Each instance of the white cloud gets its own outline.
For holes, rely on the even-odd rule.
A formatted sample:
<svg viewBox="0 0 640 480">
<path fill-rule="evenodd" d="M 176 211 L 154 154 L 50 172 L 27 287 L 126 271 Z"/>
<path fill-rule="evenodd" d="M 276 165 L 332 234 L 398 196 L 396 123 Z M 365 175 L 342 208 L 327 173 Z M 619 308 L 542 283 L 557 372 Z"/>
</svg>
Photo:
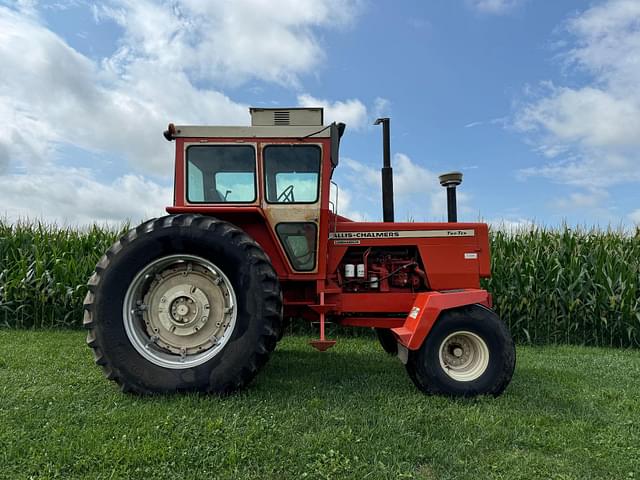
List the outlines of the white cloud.
<svg viewBox="0 0 640 480">
<path fill-rule="evenodd" d="M 362 183 L 369 186 L 379 184 L 381 181 L 381 175 L 380 170 L 372 168 L 360 162 L 350 158 L 346 157 L 340 159 L 340 163 L 353 173 L 355 173 L 360 180 L 358 184 Z"/>
<path fill-rule="evenodd" d="M 515 234 L 525 232 L 536 227 L 536 223 L 534 221 L 524 218 L 517 217 L 519 218 L 501 218 L 489 220 L 486 220 L 491 230 L 501 231 L 510 234 Z"/>
<path fill-rule="evenodd" d="M 12 6 L 23 14 L 27 15 L 36 16 L 37 14 L 37 8 L 38 0 L 3 0 L 2 3 L 7 3 Z"/>
<path fill-rule="evenodd" d="M 422 221 L 429 220 L 446 221 L 447 213 L 446 194 L 445 189 L 440 186 L 438 176 L 429 170 L 415 163 L 406 154 L 398 153 L 394 155 L 392 163 L 393 170 L 395 221 Z M 350 196 L 349 209 L 372 219 L 381 217 L 382 204 L 381 195 L 381 174 L 379 169 L 373 168 L 353 159 L 343 158 L 340 165 L 344 167 L 338 174 L 341 193 L 345 184 Z M 468 207 L 469 196 L 459 190 L 457 195 L 459 216 L 463 219 L 472 213 L 472 209 Z"/>
<path fill-rule="evenodd" d="M 574 192 L 564 197 L 553 200 L 553 205 L 564 210 L 585 208 L 593 210 L 597 209 L 602 210 L 609 195 L 605 190 L 594 189 L 590 189 L 585 191 Z"/>
<path fill-rule="evenodd" d="M 124 59 L 144 57 L 168 66 L 177 66 L 188 71 L 195 77 L 227 83 L 237 83 L 253 78 L 297 86 L 300 75 L 317 68 L 324 59 L 324 52 L 315 35 L 314 28 L 342 26 L 351 22 L 359 9 L 358 1 L 318 0 L 282 0 L 275 2 L 260 0 L 245 0 L 229 2 L 214 2 L 203 0 L 180 0 L 170 4 L 152 0 L 111 0 L 106 6 L 94 7 L 95 17 L 110 18 L 118 22 L 124 29 L 128 55 Z"/>
<path fill-rule="evenodd" d="M 0 175 L 1 175 L 7 171 L 10 159 L 9 148 L 8 146 L 2 143 L 0 143 Z"/>
<path fill-rule="evenodd" d="M 353 99 L 333 101 L 317 98 L 307 93 L 297 95 L 298 105 L 304 107 L 322 107 L 324 110 L 324 120 L 326 125 L 332 122 L 344 122 L 350 129 L 357 130 L 363 130 L 372 124 L 375 119 L 389 113 L 391 103 L 388 99 L 377 97 L 373 100 L 373 105 L 369 108 L 359 99 Z"/>
<path fill-rule="evenodd" d="M 92 151 L 113 153 L 125 156 L 137 170 L 161 173 L 168 172 L 171 162 L 171 146 L 159 135 L 169 120 L 178 121 L 182 119 L 241 122 L 247 122 L 246 106 L 234 102 L 220 92 L 194 87 L 184 72 L 165 68 L 158 64 L 144 59 L 129 62 L 125 71 L 117 75 L 108 68 L 103 68 L 73 49 L 58 36 L 33 19 L 0 7 L 0 56 L 5 72 L 0 80 L 0 114 L 9 120 L 7 136 L 11 159 L 32 168 L 52 162 L 56 147 L 66 144 Z"/>
<path fill-rule="evenodd" d="M 528 1 L 526 0 L 468 0 L 468 4 L 472 7 L 483 13 L 501 15 L 509 12 Z"/>
<path fill-rule="evenodd" d="M 378 118 L 388 116 L 391 108 L 391 102 L 387 99 L 379 97 L 374 99 L 373 112 L 373 117 Z"/>
<path fill-rule="evenodd" d="M 539 176 L 585 189 L 584 198 L 579 197 L 580 193 L 575 194 L 571 204 L 589 208 L 593 205 L 586 200 L 594 191 L 601 192 L 610 186 L 626 182 L 640 182 L 640 88 L 640 3 L 635 0 L 610 0 L 588 9 L 567 22 L 566 29 L 573 39 L 573 44 L 563 54 L 566 65 L 592 77 L 588 84 L 575 87 L 558 86 L 545 81 L 534 92 L 528 102 L 520 106 L 516 116 L 515 127 L 528 135 L 541 153 L 551 160 L 544 165 L 524 169 L 521 173 L 524 177 Z"/>
<path fill-rule="evenodd" d="M 637 209 L 629 214 L 629 217 L 631 221 L 640 226 L 640 209 Z"/>
<path fill-rule="evenodd" d="M 125 175 L 109 183 L 99 182 L 88 170 L 54 168 L 34 175 L 10 175 L 0 176 L 0 190 L 3 201 L 0 210 L 0 217 L 5 217 L 12 221 L 22 218 L 39 219 L 77 225 L 89 224 L 94 222 L 118 224 L 127 218 L 134 223 L 146 218 L 162 215 L 165 207 L 172 202 L 172 188 L 161 186 L 139 175 Z"/>
<path fill-rule="evenodd" d="M 220 89 L 226 85 L 236 85 L 249 80 L 272 82 L 290 86 L 299 84 L 301 75 L 315 71 L 324 61 L 324 53 L 316 33 L 318 29 L 347 25 L 358 11 L 360 1 L 314 0 L 282 0 L 278 6 L 262 0 L 211 2 L 203 0 L 184 0 L 169 2 L 146 0 L 112 0 L 92 8 L 97 21 L 119 23 L 122 34 L 117 43 L 117 51 L 110 57 L 94 60 L 78 52 L 45 25 L 38 13 L 38 8 L 49 8 L 53 5 L 39 6 L 36 1 L 22 0 L 10 4 L 12 8 L 0 6 L 0 116 L 4 121 L 4 133 L 0 141 L 0 203 L 11 212 L 30 212 L 50 218 L 58 210 L 60 218 L 91 220 L 91 207 L 99 219 L 141 216 L 148 209 L 157 211 L 155 197 L 123 192 L 122 201 L 86 201 L 77 210 L 66 207 L 67 199 L 75 198 L 70 189 L 88 189 L 113 198 L 119 188 L 132 184 L 131 178 L 139 179 L 138 186 L 167 197 L 165 189 L 139 175 L 150 174 L 168 177 L 172 174 L 173 146 L 162 139 L 161 134 L 167 123 L 248 124 L 248 106 L 229 98 Z M 113 183 L 103 183 L 97 171 L 70 169 L 60 164 L 61 153 L 70 147 L 94 154 L 107 154 L 123 172 L 133 170 L 134 176 L 123 175 Z M 357 112 L 362 102 L 352 101 L 329 103 L 336 113 L 345 112 L 351 121 L 362 121 Z M 68 196 L 44 188 L 47 178 L 56 179 L 61 189 L 69 190 Z M 60 2 L 60 9 L 76 5 L 75 0 Z M 113 208 L 113 216 L 102 208 Z"/>
<path fill-rule="evenodd" d="M 356 130 L 360 130 L 366 127 L 368 123 L 368 117 L 367 108 L 359 99 L 354 99 L 333 102 L 326 100 L 316 98 L 308 94 L 298 95 L 298 105 L 305 107 L 320 107 L 324 108 L 324 123 L 328 124 L 334 121 L 346 123 L 348 127 Z"/>
<path fill-rule="evenodd" d="M 358 209 L 353 202 L 353 194 L 349 187 L 343 186 L 338 188 L 337 196 L 335 187 L 332 183 L 331 188 L 331 198 L 333 203 L 337 202 L 337 210 L 338 214 L 355 221 L 367 221 L 367 215 L 362 210 L 362 205 Z"/>
</svg>

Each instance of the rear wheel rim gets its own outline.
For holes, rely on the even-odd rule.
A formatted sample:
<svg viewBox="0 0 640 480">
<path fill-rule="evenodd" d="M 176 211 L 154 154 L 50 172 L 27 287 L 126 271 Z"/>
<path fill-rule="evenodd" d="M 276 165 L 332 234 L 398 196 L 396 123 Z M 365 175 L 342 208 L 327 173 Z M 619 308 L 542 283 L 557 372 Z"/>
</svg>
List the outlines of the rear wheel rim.
<svg viewBox="0 0 640 480">
<path fill-rule="evenodd" d="M 481 376 L 487 369 L 489 362 L 489 350 L 486 343 L 481 337 L 474 333 L 469 331 L 458 331 L 452 333 L 446 337 L 440 345 L 439 350 L 439 359 L 440 365 L 446 374 L 454 380 L 462 382 L 467 382 L 475 380 Z"/>
<path fill-rule="evenodd" d="M 123 306 L 123 318 L 126 333 L 131 343 L 138 353 L 153 364 L 170 369 L 181 369 L 190 368 L 203 364 L 217 355 L 229 340 L 236 324 L 237 302 L 233 286 L 223 271 L 207 259 L 193 255 L 179 254 L 158 258 L 140 270 L 127 289 Z"/>
</svg>

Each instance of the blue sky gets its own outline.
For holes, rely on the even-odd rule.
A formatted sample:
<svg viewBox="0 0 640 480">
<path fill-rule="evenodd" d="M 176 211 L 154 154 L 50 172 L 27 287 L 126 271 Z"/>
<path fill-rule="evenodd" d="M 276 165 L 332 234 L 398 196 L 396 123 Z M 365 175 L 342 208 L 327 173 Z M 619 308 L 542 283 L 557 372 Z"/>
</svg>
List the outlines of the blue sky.
<svg viewBox="0 0 640 480">
<path fill-rule="evenodd" d="M 171 201 L 172 148 L 159 134 L 168 122 L 195 124 L 248 124 L 247 106 L 324 105 L 329 119 L 348 123 L 338 173 L 342 212 L 356 219 L 378 220 L 381 215 L 379 184 L 382 132 L 371 124 L 378 115 L 391 116 L 397 219 L 443 220 L 446 203 L 436 175 L 458 169 L 466 175 L 460 191 L 461 218 L 511 226 L 531 223 L 629 225 L 640 222 L 640 170 L 640 2 L 635 0 L 565 1 L 519 0 L 446 0 L 379 2 L 360 0 L 207 1 L 203 0 L 0 1 L 0 118 L 6 130 L 0 142 L 0 213 L 12 218 L 27 216 L 72 223 L 135 221 L 162 213 L 162 207 Z"/>
</svg>

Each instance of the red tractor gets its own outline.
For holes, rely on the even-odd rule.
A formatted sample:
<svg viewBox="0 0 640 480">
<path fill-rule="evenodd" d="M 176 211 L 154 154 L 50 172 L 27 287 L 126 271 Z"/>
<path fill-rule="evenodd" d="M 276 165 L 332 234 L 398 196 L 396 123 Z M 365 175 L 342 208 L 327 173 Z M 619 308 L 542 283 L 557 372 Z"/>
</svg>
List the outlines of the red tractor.
<svg viewBox="0 0 640 480">
<path fill-rule="evenodd" d="M 118 240 L 101 259 L 88 283 L 84 322 L 89 331 L 87 342 L 107 377 L 117 382 L 125 392 L 151 393 L 190 390 L 228 394 L 247 385 L 267 361 L 283 333 L 285 319 L 302 318 L 319 323 L 320 338 L 310 343 L 322 352 L 336 343 L 325 338 L 326 319 L 343 326 L 374 327 L 384 350 L 401 358 L 413 383 L 424 393 L 458 396 L 499 395 L 509 383 L 515 367 L 515 348 L 507 327 L 491 309 L 492 296 L 480 287 L 480 279 L 491 275 L 487 224 L 456 222 L 455 190 L 462 177 L 455 172 L 439 178 L 448 191 L 449 223 L 393 223 L 393 187 L 389 148 L 389 118 L 376 121 L 383 126 L 384 162 L 382 181 L 384 222 L 355 222 L 337 214 L 338 192 L 330 190 L 344 124 L 323 125 L 323 111 L 319 108 L 251 109 L 252 126 L 170 126 L 163 136 L 175 144 L 175 178 L 173 206 L 167 208 L 169 215 L 142 223 Z"/>
</svg>

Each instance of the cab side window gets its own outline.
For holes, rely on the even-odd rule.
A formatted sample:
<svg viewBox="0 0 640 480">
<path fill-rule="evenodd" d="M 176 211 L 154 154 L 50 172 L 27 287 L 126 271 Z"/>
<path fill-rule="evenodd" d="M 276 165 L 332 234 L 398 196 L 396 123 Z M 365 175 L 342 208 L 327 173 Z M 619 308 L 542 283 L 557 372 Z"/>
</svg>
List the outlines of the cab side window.
<svg viewBox="0 0 640 480">
<path fill-rule="evenodd" d="M 320 147 L 313 145 L 270 145 L 265 147 L 263 152 L 264 162 L 266 200 L 270 203 L 317 203 L 319 192 L 319 185 L 321 152 Z"/>
<path fill-rule="evenodd" d="M 317 227 L 314 223 L 306 222 L 290 222 L 288 223 L 281 223 L 276 226 L 276 232 L 282 243 L 286 253 L 294 269 L 300 271 L 310 271 L 315 268 L 316 258 L 316 249 Z"/>
<path fill-rule="evenodd" d="M 187 200 L 191 203 L 223 203 L 227 202 L 240 203 L 253 203 L 256 199 L 256 158 L 254 146 L 245 145 L 195 145 L 187 147 Z"/>
</svg>

